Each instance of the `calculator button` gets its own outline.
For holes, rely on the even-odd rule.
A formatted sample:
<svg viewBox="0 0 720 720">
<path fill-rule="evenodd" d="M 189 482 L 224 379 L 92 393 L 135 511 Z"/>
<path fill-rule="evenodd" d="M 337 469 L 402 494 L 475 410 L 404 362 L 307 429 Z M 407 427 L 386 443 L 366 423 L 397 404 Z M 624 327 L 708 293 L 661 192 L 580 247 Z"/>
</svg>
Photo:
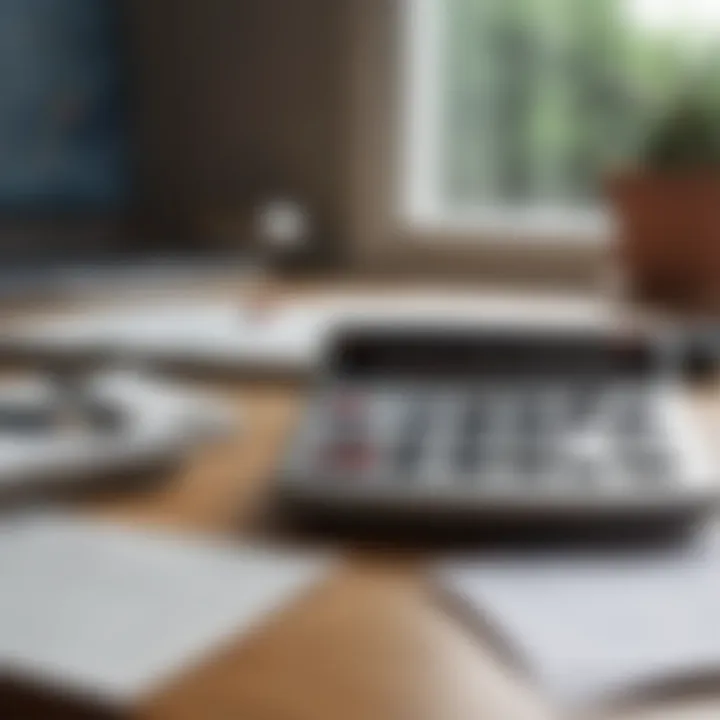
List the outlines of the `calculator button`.
<svg viewBox="0 0 720 720">
<path fill-rule="evenodd" d="M 461 475 L 475 474 L 479 471 L 482 454 L 480 444 L 476 442 L 464 442 L 455 449 L 453 460 L 455 471 Z"/>
<path fill-rule="evenodd" d="M 468 403 L 461 415 L 460 428 L 460 432 L 464 440 L 472 441 L 476 436 L 486 431 L 488 424 L 487 410 L 481 406 L 479 401 L 475 400 Z"/>
<path fill-rule="evenodd" d="M 419 467 L 420 461 L 423 454 L 423 444 L 415 442 L 403 442 L 397 448 L 395 454 L 395 470 L 399 473 L 401 477 L 409 475 L 414 476 Z"/>
<path fill-rule="evenodd" d="M 539 444 L 528 442 L 515 448 L 512 454 L 512 462 L 516 477 L 531 480 L 537 480 L 544 469 L 544 453 L 542 448 Z"/>
<path fill-rule="evenodd" d="M 601 388 L 596 385 L 586 384 L 577 384 L 572 387 L 570 392 L 565 397 L 565 412 L 568 423 L 574 425 L 586 423 L 596 417 L 601 404 L 602 392 Z"/>
<path fill-rule="evenodd" d="M 568 487 L 577 492 L 594 492 L 598 490 L 605 484 L 603 481 L 605 468 L 596 460 L 592 458 L 579 457 L 581 458 L 574 458 L 568 464 L 565 470 L 564 476 Z"/>
<path fill-rule="evenodd" d="M 653 433 L 655 427 L 655 420 L 649 398 L 646 392 L 628 389 L 613 394 L 608 403 L 608 423 L 611 433 L 623 441 L 631 440 L 637 442 Z"/>
<path fill-rule="evenodd" d="M 619 457 L 620 463 L 625 475 L 633 481 L 643 487 L 650 485 L 665 485 L 670 479 L 672 472 L 672 460 L 669 454 L 656 447 L 650 447 L 639 445 L 624 448 L 620 450 Z"/>
<path fill-rule="evenodd" d="M 431 425 L 431 416 L 428 406 L 424 405 L 414 407 L 408 414 L 406 422 L 406 427 L 401 431 L 404 440 L 414 442 L 422 442 L 428 433 Z"/>
<path fill-rule="evenodd" d="M 539 437 L 549 431 L 548 422 L 548 415 L 546 411 L 546 404 L 543 398 L 538 396 L 530 396 L 518 402 L 516 424 L 517 431 L 521 440 L 529 440 Z"/>
<path fill-rule="evenodd" d="M 345 444 L 336 444 L 328 449 L 325 456 L 326 463 L 324 464 L 332 471 L 339 472 L 366 473 L 371 469 L 374 463 L 374 454 L 366 445 L 343 443 Z"/>
</svg>

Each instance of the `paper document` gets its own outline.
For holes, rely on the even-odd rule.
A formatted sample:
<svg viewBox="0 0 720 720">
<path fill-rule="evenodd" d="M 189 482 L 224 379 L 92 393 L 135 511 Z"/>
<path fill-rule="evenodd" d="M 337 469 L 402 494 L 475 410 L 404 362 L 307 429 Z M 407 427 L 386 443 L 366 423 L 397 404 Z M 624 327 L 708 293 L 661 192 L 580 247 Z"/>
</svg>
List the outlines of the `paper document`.
<svg viewBox="0 0 720 720">
<path fill-rule="evenodd" d="M 259 623 L 324 577 L 329 567 L 329 556 L 287 554 L 159 534 L 124 530 L 55 516 L 50 518 L 7 520 L 0 527 L 0 665 L 37 680 L 98 695 L 114 702 L 127 703 L 200 660 L 219 645 L 257 628 Z"/>
<path fill-rule="evenodd" d="M 645 552 L 620 556 L 511 558 L 441 563 L 436 576 L 442 590 L 448 592 L 492 626 L 525 663 L 541 687 L 557 700 L 583 704 L 597 702 L 668 679 L 683 679 L 696 673 L 720 673 L 720 533 L 715 530 L 703 534 L 695 545 L 671 551 Z"/>
</svg>

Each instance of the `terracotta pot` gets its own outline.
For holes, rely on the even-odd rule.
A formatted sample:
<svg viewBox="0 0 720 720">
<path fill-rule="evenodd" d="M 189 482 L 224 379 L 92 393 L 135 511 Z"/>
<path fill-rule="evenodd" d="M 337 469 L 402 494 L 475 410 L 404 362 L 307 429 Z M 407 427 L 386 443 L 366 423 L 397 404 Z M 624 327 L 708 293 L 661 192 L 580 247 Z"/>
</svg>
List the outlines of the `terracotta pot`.
<svg viewBox="0 0 720 720">
<path fill-rule="evenodd" d="M 632 292 L 635 296 L 672 305 L 706 309 L 720 307 L 720 170 L 716 172 L 692 172 L 664 175 L 648 173 L 627 174 L 613 178 L 607 185 L 615 209 L 618 226 L 617 251 Z"/>
</svg>

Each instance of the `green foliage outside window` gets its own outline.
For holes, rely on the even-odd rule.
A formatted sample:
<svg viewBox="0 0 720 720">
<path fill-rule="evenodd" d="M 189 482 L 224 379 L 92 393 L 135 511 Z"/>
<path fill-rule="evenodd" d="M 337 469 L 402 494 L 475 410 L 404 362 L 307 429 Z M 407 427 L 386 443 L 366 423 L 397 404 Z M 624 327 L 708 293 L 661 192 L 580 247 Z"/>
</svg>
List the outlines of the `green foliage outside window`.
<svg viewBox="0 0 720 720">
<path fill-rule="evenodd" d="M 687 93 L 687 64 L 673 33 L 651 33 L 629 21 L 621 0 L 442 0 L 445 16 L 442 49 L 443 66 L 442 169 L 441 184 L 445 202 L 451 205 L 592 205 L 598 196 L 604 173 L 617 164 L 628 160 L 638 146 L 661 155 L 669 151 L 658 146 L 653 150 L 649 130 L 658 114 Z M 716 93 L 715 85 L 707 75 L 703 92 Z M 719 68 L 720 64 L 709 62 L 707 67 Z"/>
</svg>

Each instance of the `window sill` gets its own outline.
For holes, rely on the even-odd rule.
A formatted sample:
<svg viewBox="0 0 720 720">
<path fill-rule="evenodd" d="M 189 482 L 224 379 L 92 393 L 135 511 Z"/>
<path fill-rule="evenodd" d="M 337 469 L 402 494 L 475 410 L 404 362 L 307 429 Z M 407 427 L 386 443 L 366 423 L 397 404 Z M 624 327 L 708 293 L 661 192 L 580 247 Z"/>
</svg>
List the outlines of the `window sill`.
<svg viewBox="0 0 720 720">
<path fill-rule="evenodd" d="M 448 213 L 408 213 L 398 219 L 397 223 L 403 234 L 419 243 L 429 243 L 440 242 L 444 245 L 483 245 L 501 249 L 508 246 L 529 247 L 539 252 L 544 248 L 561 247 L 575 250 L 586 248 L 596 251 L 605 247 L 614 233 L 612 219 L 603 211 L 587 211 L 574 213 L 545 208 L 518 211 L 488 210 L 471 210 Z"/>
</svg>

